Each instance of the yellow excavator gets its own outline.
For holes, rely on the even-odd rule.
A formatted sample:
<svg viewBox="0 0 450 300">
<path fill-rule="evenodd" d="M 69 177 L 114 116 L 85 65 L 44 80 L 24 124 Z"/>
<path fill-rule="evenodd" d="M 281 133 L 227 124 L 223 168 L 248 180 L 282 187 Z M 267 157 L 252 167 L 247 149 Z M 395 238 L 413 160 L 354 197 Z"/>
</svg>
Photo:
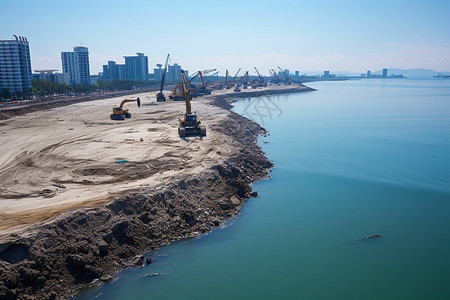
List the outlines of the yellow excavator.
<svg viewBox="0 0 450 300">
<path fill-rule="evenodd" d="M 113 112 L 110 116 L 111 119 L 114 120 L 123 120 L 126 118 L 131 118 L 131 114 L 130 114 L 128 109 L 123 109 L 124 104 L 130 102 L 137 102 L 138 107 L 142 106 L 139 98 L 136 99 L 124 99 L 121 103 L 119 107 L 115 107 L 113 108 Z"/>
<path fill-rule="evenodd" d="M 186 108 L 186 112 L 184 115 L 184 119 L 179 119 L 178 133 L 180 137 L 184 137 L 188 135 L 197 135 L 206 136 L 206 127 L 197 119 L 197 115 L 191 111 L 190 83 L 187 78 L 183 70 L 181 70 L 182 84 L 185 100 Z"/>
</svg>

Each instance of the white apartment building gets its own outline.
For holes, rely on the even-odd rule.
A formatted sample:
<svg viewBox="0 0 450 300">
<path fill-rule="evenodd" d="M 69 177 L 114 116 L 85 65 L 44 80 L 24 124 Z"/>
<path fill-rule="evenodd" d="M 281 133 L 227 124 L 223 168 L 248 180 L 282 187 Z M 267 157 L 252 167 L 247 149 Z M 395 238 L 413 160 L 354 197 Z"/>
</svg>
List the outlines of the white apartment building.
<svg viewBox="0 0 450 300">
<path fill-rule="evenodd" d="M 69 74 L 69 84 L 90 84 L 89 56 L 88 48 L 79 46 L 80 47 L 74 47 L 74 52 L 62 52 L 61 55 L 62 64 L 63 72 Z"/>
<path fill-rule="evenodd" d="M 32 73 L 29 46 L 28 40 L 24 37 L 14 35 L 14 40 L 0 40 L 0 90 L 6 88 L 10 93 L 21 92 L 27 92 L 31 90 L 32 84 Z"/>
</svg>

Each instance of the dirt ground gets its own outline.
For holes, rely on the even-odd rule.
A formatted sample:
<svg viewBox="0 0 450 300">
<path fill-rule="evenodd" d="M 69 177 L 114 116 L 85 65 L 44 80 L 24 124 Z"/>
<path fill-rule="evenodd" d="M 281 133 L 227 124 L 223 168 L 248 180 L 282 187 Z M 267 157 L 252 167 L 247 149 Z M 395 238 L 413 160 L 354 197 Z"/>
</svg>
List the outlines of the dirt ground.
<svg viewBox="0 0 450 300">
<path fill-rule="evenodd" d="M 184 176 L 186 172 L 194 174 L 221 162 L 233 152 L 233 140 L 225 140 L 226 136 L 217 134 L 214 128 L 220 125 L 227 117 L 227 112 L 215 106 L 209 105 L 211 96 L 195 98 L 192 102 L 192 108 L 207 127 L 207 136 L 203 138 L 197 137 L 180 138 L 177 133 L 178 119 L 183 117 L 186 103 L 179 101 L 156 102 L 155 93 L 145 93 L 121 97 L 85 102 L 19 116 L 0 122 L 0 182 L 0 236 L 25 229 L 30 225 L 76 207 L 96 205 L 111 201 L 116 197 L 139 187 L 155 187 Z M 112 121 L 109 116 L 114 106 L 118 106 L 123 99 L 134 99 L 140 97 L 142 104 L 139 109 L 135 102 L 126 103 L 123 107 L 129 109 L 132 117 L 123 121 Z M 116 162 L 126 160 L 125 164 Z"/>
<path fill-rule="evenodd" d="M 153 188 L 181 178 L 197 174 L 232 156 L 233 151 L 239 151 L 233 146 L 235 142 L 229 136 L 218 133 L 217 129 L 227 119 L 229 112 L 211 104 L 211 100 L 219 95 L 230 94 L 244 98 L 246 93 L 256 93 L 250 89 L 235 94 L 232 90 L 215 90 L 212 95 L 194 98 L 192 102 L 192 110 L 197 112 L 199 118 L 207 128 L 207 136 L 203 138 L 197 137 L 180 138 L 177 133 L 178 119 L 183 117 L 185 110 L 185 103 L 181 101 L 156 102 L 155 93 L 151 92 L 79 103 L 67 106 L 37 111 L 0 121 L 0 183 L 0 237 L 24 230 L 34 223 L 42 221 L 74 208 L 103 204 L 140 187 Z M 134 99 L 138 97 L 142 100 L 140 109 L 135 102 L 126 103 L 124 107 L 130 110 L 132 117 L 121 121 L 112 121 L 109 116 L 114 106 L 118 106 L 123 99 Z M 287 87 L 271 86 L 257 91 L 284 89 Z M 117 163 L 125 159 L 126 163 Z"/>
</svg>

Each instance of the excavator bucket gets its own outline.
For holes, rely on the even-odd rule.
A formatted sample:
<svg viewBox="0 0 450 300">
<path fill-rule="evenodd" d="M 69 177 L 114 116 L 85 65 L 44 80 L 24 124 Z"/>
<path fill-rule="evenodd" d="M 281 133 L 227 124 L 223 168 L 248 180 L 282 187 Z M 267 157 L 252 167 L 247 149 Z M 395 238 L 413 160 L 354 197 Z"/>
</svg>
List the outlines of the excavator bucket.
<svg viewBox="0 0 450 300">
<path fill-rule="evenodd" d="M 140 109 L 141 104 L 140 99 L 141 98 L 137 98 L 137 104 Z"/>
</svg>

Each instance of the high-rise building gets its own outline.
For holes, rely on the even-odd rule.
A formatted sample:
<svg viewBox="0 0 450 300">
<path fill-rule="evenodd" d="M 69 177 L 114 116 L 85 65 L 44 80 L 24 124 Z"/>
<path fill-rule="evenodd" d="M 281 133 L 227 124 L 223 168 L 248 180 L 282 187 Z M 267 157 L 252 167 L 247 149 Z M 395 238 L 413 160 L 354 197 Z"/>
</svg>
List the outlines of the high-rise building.
<svg viewBox="0 0 450 300">
<path fill-rule="evenodd" d="M 30 91 L 32 84 L 32 74 L 29 44 L 25 37 L 17 36 L 13 35 L 15 39 L 11 40 L 0 40 L 0 89 L 7 89 L 10 93 L 19 92 L 25 92 Z"/>
<path fill-rule="evenodd" d="M 137 53 L 137 56 L 125 56 L 125 64 L 118 64 L 113 61 L 108 61 L 108 65 L 103 65 L 103 69 L 102 80 L 111 80 L 116 79 L 123 80 L 144 81 L 148 81 L 148 57 L 141 53 Z"/>
<path fill-rule="evenodd" d="M 69 73 L 69 84 L 90 84 L 89 55 L 88 48 L 79 46 L 80 47 L 74 47 L 74 52 L 62 52 L 61 55 L 63 73 Z"/>
<path fill-rule="evenodd" d="M 148 79 L 148 58 L 146 55 L 145 57 L 143 53 L 137 53 L 137 56 L 125 56 L 125 68 L 126 76 L 128 80 L 139 81 L 147 81 Z"/>
<path fill-rule="evenodd" d="M 154 77 L 155 81 L 161 81 L 162 79 L 163 70 L 160 68 L 154 68 Z"/>
<path fill-rule="evenodd" d="M 168 66 L 167 80 L 170 82 L 181 82 L 181 66 L 176 63 L 172 66 Z M 187 77 L 187 74 L 186 75 Z"/>
<path fill-rule="evenodd" d="M 384 68 L 383 71 L 383 76 L 382 74 L 383 77 L 387 77 L 387 73 L 388 69 L 386 68 Z"/>
</svg>

